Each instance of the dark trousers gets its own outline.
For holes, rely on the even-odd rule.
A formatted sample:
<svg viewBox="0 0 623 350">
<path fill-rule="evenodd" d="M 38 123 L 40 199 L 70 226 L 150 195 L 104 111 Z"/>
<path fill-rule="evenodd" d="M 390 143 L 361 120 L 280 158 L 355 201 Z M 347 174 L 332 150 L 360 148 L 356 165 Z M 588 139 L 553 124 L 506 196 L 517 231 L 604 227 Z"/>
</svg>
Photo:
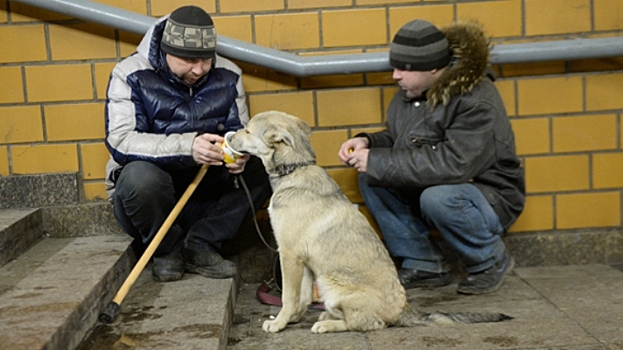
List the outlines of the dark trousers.
<svg viewBox="0 0 623 350">
<path fill-rule="evenodd" d="M 230 174 L 224 166 L 211 166 L 180 213 L 178 217 L 156 251 L 155 255 L 166 254 L 182 246 L 195 251 L 213 251 L 220 248 L 223 242 L 234 238 L 245 221 L 251 218 L 253 214 L 247 195 L 238 176 L 242 177 L 248 188 L 256 211 L 262 206 L 272 193 L 267 175 L 261 162 L 258 158 L 253 157 L 246 163 L 244 173 L 237 175 Z M 117 180 L 113 197 L 115 217 L 124 231 L 134 238 L 136 247 L 140 250 L 146 248 L 195 176 L 200 168 L 186 169 L 164 169 L 152 163 L 141 161 L 134 161 L 124 166 Z"/>
</svg>

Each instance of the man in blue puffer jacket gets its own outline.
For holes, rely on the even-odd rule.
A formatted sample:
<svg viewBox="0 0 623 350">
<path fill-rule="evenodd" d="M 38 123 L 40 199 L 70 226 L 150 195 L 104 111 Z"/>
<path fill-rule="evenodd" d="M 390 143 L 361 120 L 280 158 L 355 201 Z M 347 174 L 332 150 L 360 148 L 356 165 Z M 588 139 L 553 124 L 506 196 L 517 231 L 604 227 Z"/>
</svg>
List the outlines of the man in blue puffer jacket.
<svg viewBox="0 0 623 350">
<path fill-rule="evenodd" d="M 111 155 L 107 167 L 107 194 L 114 207 L 115 217 L 124 231 L 134 238 L 138 250 L 143 249 L 149 244 L 176 203 L 195 176 L 202 164 L 211 164 L 210 168 L 154 254 L 152 276 L 156 281 L 173 281 L 181 279 L 185 271 L 211 278 L 227 278 L 236 275 L 236 264 L 222 258 L 218 251 L 223 243 L 234 238 L 244 221 L 253 215 L 246 193 L 239 185 L 239 176 L 246 183 L 257 209 L 270 197 L 271 191 L 267 175 L 260 160 L 245 154 L 234 163 L 224 164 L 220 145 L 226 132 L 240 129 L 249 119 L 241 77 L 241 71 L 235 64 L 215 54 L 216 36 L 212 18 L 197 6 L 184 6 L 156 22 L 148 31 L 134 54 L 117 64 L 110 77 L 106 105 L 106 145 Z"/>
</svg>

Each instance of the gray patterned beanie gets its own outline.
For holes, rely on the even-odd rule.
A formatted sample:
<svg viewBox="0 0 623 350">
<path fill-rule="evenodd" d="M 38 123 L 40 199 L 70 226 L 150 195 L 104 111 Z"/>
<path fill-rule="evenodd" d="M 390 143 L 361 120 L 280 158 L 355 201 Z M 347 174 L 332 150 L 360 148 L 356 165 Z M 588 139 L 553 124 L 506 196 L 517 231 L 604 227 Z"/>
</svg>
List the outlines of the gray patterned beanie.
<svg viewBox="0 0 623 350">
<path fill-rule="evenodd" d="M 161 42 L 161 50 L 172 55 L 184 58 L 214 58 L 216 46 L 216 31 L 211 17 L 202 9 L 195 6 L 185 6 L 179 8 L 172 12 L 166 22 Z"/>
<path fill-rule="evenodd" d="M 452 56 L 446 37 L 440 30 L 431 23 L 424 20 L 414 20 L 401 27 L 395 36 L 390 46 L 390 55 L 389 53 L 390 64 L 393 68 L 410 71 L 426 71 L 441 68 L 448 65 Z"/>
</svg>

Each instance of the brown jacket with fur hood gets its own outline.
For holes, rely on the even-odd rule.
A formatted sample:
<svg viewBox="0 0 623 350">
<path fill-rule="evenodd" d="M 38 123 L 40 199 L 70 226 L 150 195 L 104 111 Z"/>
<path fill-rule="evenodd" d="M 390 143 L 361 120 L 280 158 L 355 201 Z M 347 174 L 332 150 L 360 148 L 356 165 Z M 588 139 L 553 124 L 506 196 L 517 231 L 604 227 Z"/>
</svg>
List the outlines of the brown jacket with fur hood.
<svg viewBox="0 0 623 350">
<path fill-rule="evenodd" d="M 523 209 L 525 197 L 524 173 L 515 151 L 514 135 L 500 95 L 493 83 L 494 77 L 488 66 L 489 43 L 481 29 L 476 23 L 454 24 L 442 30 L 446 35 L 454 56 L 453 60 L 422 99 L 408 99 L 404 91 L 398 91 L 390 103 L 387 119 L 387 129 L 379 133 L 361 134 L 369 139 L 370 145 L 366 176 L 369 185 L 401 189 L 400 193 L 418 192 L 429 186 L 470 182 L 480 189 L 491 204 L 506 230 L 515 221 Z"/>
</svg>

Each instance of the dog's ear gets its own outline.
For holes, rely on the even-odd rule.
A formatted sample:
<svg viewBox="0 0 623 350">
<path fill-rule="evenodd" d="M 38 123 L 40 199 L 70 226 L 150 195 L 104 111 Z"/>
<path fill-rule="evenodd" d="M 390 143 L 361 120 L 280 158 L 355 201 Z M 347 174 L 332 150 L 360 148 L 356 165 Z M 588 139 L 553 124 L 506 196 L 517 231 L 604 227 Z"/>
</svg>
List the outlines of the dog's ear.
<svg viewBox="0 0 623 350">
<path fill-rule="evenodd" d="M 289 115 L 289 117 L 295 121 L 297 126 L 304 132 L 306 136 L 310 136 L 312 133 L 310 126 L 304 121 L 302 119 Z"/>
<path fill-rule="evenodd" d="M 274 147 L 274 145 L 280 143 L 284 143 L 290 147 L 292 147 L 294 143 L 293 136 L 285 129 L 280 126 L 274 125 L 265 131 L 264 136 L 266 143 Z"/>
</svg>

